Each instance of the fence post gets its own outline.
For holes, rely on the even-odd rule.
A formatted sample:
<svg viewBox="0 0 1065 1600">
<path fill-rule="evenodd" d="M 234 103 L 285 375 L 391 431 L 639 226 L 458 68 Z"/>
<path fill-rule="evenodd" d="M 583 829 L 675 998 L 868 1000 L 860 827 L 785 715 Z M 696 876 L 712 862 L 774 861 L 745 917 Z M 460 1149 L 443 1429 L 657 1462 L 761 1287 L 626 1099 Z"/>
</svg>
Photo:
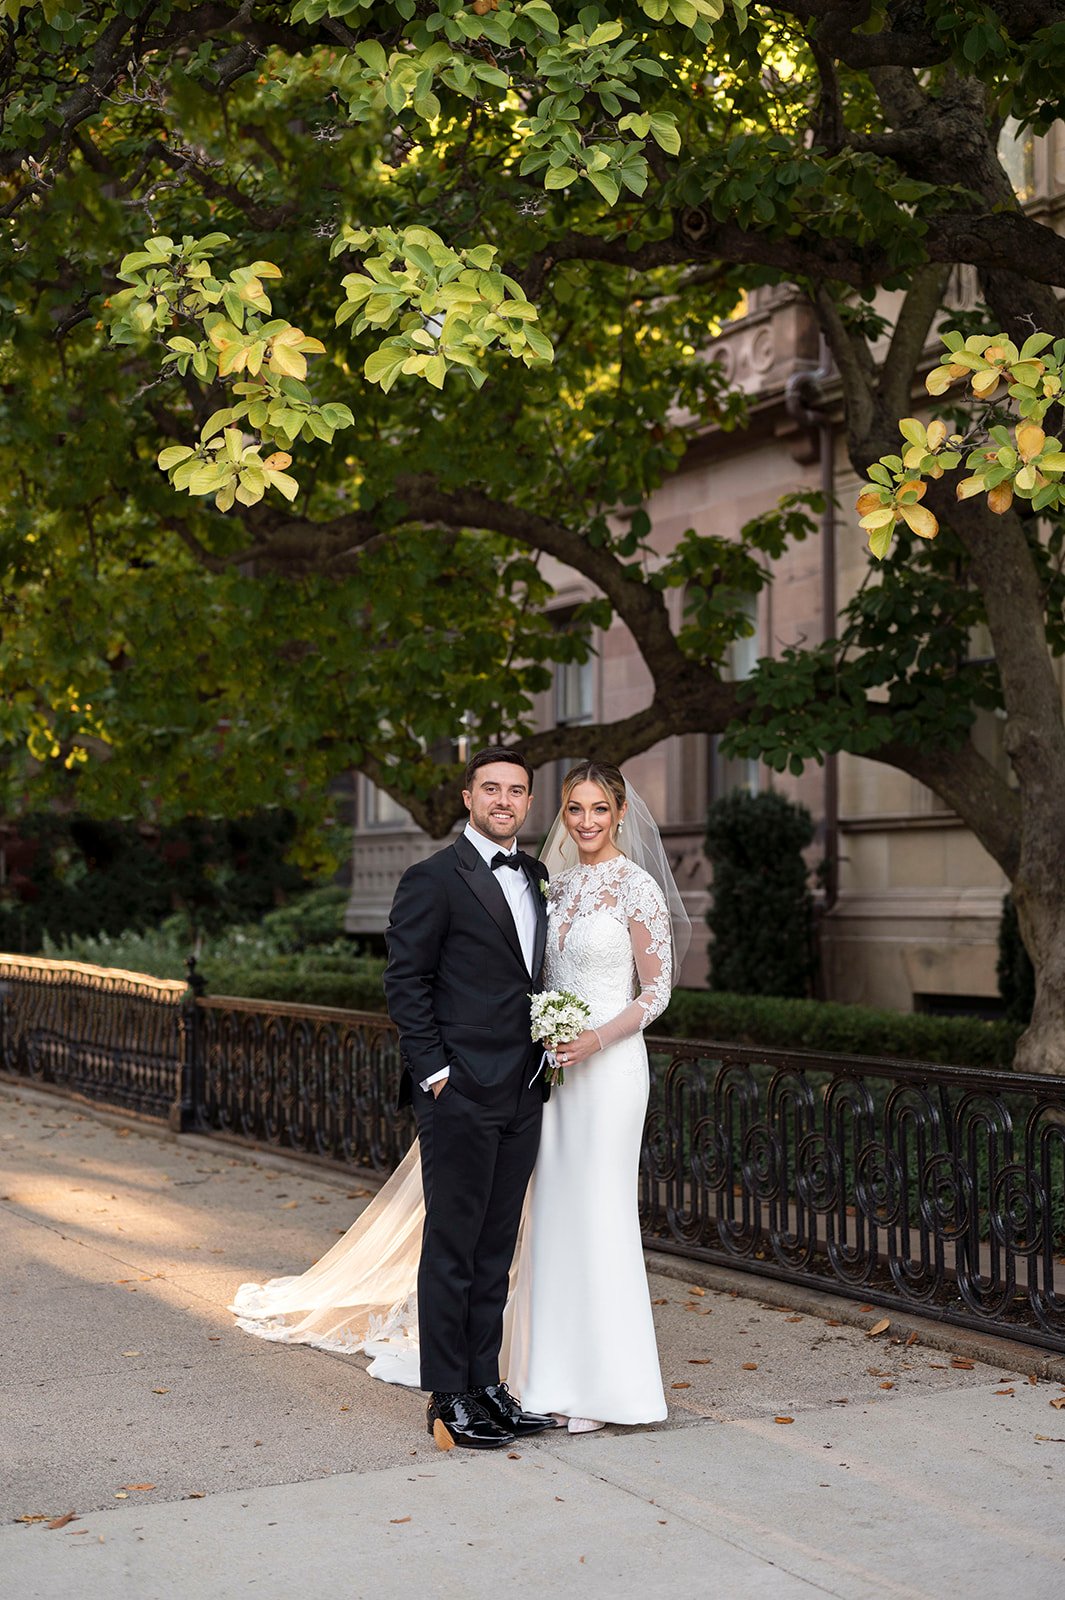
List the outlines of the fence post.
<svg viewBox="0 0 1065 1600">
<path fill-rule="evenodd" d="M 201 1044 L 201 1022 L 198 1003 L 206 988 L 205 978 L 196 970 L 196 956 L 187 957 L 188 987 L 180 1003 L 179 1028 L 182 1047 L 178 1095 L 169 1110 L 168 1123 L 172 1131 L 179 1132 L 191 1131 L 200 1124 L 203 1083 L 203 1066 Z"/>
</svg>

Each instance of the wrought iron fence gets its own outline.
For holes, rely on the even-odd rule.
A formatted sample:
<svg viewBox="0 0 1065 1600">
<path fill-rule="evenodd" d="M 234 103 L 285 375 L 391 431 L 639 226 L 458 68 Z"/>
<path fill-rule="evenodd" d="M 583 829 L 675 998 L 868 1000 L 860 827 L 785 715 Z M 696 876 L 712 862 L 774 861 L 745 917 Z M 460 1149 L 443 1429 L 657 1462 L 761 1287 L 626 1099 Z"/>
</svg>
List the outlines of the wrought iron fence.
<svg viewBox="0 0 1065 1600">
<path fill-rule="evenodd" d="M 58 962 L 26 956 L 0 955 L 0 1064 L 5 1072 L 66 1088 L 90 1098 L 153 1116 L 169 1116 L 184 1054 L 182 1001 L 187 985 L 139 974 L 70 962 Z"/>
<path fill-rule="evenodd" d="M 1065 1082 L 1056 1079 L 908 1062 L 717 1046 L 698 1041 L 652 1040 L 652 1090 L 641 1162 L 641 1216 L 645 1239 L 655 1247 L 1009 1336 L 1065 1351 Z"/>
<path fill-rule="evenodd" d="M 653 1247 L 1065 1350 L 1065 1083 L 1053 1078 L 651 1038 L 651 1092 L 640 1168 L 640 1209 L 645 1241 Z M 383 1015 L 203 995 L 195 972 L 191 988 L 129 974 L 20 957 L 0 957 L 0 1067 L 9 1074 L 56 1084 L 202 1132 L 218 1132 L 385 1174 L 399 1161 L 414 1134 L 410 1116 L 393 1108 L 401 1069 L 395 1031 Z"/>
<path fill-rule="evenodd" d="M 220 1131 L 345 1163 L 380 1176 L 390 1173 L 406 1153 L 415 1134 L 412 1116 L 394 1109 L 401 1070 L 396 1032 L 386 1016 L 283 1003 L 223 998 L 201 998 L 195 1006 L 193 1102 L 185 1123 L 202 1131 Z"/>
</svg>

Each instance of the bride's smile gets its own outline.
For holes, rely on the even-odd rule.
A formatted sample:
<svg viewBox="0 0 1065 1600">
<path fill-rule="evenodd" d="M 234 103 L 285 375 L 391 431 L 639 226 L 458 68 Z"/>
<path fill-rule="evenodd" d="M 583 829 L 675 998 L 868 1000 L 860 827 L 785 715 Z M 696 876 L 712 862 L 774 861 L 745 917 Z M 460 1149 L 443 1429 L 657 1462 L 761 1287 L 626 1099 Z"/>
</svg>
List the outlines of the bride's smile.
<svg viewBox="0 0 1065 1600">
<path fill-rule="evenodd" d="M 621 854 L 616 843 L 616 833 L 627 807 L 619 807 L 599 784 L 592 781 L 585 781 L 575 785 L 570 792 L 565 808 L 564 823 L 567 831 L 576 843 L 581 864 L 590 865 L 611 859 Z"/>
</svg>

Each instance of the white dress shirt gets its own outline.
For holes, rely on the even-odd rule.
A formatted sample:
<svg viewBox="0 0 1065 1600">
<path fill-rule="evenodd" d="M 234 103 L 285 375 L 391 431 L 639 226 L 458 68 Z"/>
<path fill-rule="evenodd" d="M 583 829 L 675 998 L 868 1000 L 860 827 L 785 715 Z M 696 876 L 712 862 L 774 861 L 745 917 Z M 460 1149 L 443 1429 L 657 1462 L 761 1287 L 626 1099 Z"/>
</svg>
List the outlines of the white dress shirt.
<svg viewBox="0 0 1065 1600">
<path fill-rule="evenodd" d="M 532 977 L 536 935 L 536 912 L 531 889 L 525 870 L 501 866 L 492 873 L 502 890 L 512 915 L 526 968 Z M 463 834 L 490 867 L 493 857 L 502 850 L 499 844 L 483 835 L 467 823 Z M 445 1068 L 422 1081 L 420 1087 L 427 1092 L 434 1083 L 447 1079 L 450 1068 Z M 505 854 L 512 854 L 517 850 L 514 842 Z"/>
</svg>

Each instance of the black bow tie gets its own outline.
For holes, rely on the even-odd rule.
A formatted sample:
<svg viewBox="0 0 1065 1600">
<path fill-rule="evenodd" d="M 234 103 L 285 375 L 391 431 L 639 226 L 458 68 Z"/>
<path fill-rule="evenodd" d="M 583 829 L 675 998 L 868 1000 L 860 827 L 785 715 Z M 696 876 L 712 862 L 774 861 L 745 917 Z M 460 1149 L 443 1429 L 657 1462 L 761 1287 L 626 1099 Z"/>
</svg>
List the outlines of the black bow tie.
<svg viewBox="0 0 1065 1600">
<path fill-rule="evenodd" d="M 499 851 L 493 857 L 490 864 L 493 871 L 503 866 L 511 867 L 516 870 L 520 870 L 523 862 L 522 854 L 517 851 L 510 853 Z"/>
</svg>

